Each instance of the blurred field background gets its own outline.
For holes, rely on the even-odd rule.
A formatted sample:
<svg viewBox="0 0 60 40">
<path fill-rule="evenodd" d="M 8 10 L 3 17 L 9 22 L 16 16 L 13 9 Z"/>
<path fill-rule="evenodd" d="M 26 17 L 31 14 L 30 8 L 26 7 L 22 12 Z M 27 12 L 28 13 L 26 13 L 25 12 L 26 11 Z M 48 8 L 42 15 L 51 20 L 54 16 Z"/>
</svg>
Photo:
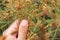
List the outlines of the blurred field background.
<svg viewBox="0 0 60 40">
<path fill-rule="evenodd" d="M 24 19 L 28 20 L 29 22 L 29 32 L 27 36 L 27 40 L 60 40 L 60 0 L 0 0 L 0 35 L 2 35 L 2 32 L 9 27 L 9 25 L 17 19 L 21 20 L 20 21 Z"/>
</svg>

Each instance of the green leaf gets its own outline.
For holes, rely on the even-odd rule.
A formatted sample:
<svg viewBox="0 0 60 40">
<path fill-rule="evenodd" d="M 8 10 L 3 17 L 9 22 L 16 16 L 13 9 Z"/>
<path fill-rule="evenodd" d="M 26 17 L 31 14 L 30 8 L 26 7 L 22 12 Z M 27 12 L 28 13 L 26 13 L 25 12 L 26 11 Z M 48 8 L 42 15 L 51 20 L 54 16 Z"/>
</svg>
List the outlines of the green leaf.
<svg viewBox="0 0 60 40">
<path fill-rule="evenodd" d="M 37 18 L 35 16 L 33 19 L 32 17 L 32 21 L 35 23 L 37 23 Z"/>
</svg>

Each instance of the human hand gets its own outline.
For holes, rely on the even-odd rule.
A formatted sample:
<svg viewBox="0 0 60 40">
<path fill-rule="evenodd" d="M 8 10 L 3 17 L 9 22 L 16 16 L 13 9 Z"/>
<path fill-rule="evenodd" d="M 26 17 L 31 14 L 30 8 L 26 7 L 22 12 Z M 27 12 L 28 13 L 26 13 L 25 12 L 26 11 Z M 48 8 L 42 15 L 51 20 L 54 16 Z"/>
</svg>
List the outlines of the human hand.
<svg viewBox="0 0 60 40">
<path fill-rule="evenodd" d="M 9 28 L 6 29 L 3 33 L 3 36 L 5 36 L 6 38 L 5 40 L 26 40 L 27 32 L 28 32 L 28 21 L 26 20 L 22 20 L 20 24 L 19 21 L 17 20 L 9 26 Z M 18 32 L 16 32 L 18 30 Z M 14 34 L 13 32 L 15 32 Z M 18 37 L 17 34 L 18 34 Z M 12 33 L 13 33 L 13 34 Z"/>
</svg>

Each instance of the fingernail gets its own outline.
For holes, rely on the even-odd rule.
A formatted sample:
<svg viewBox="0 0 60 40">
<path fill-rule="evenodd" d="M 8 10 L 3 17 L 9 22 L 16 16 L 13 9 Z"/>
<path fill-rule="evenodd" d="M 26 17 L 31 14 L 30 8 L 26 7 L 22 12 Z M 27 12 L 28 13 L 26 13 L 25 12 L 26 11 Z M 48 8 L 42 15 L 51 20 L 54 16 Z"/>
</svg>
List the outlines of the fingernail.
<svg viewBox="0 0 60 40">
<path fill-rule="evenodd" d="M 26 20 L 22 20 L 20 26 L 28 26 L 28 21 Z"/>
</svg>

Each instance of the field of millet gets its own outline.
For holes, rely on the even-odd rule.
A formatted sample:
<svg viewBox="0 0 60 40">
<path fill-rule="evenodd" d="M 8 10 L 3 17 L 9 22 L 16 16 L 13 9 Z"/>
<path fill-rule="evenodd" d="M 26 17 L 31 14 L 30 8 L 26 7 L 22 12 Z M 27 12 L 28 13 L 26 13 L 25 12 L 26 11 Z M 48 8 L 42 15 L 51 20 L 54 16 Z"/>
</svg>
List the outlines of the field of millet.
<svg viewBox="0 0 60 40">
<path fill-rule="evenodd" d="M 60 40 L 60 0 L 0 0 L 0 35 L 2 35 L 2 32 L 9 27 L 9 25 L 17 19 L 21 20 L 20 21 L 24 19 L 28 20 L 29 22 L 29 32 L 27 36 L 27 40 Z"/>
</svg>

